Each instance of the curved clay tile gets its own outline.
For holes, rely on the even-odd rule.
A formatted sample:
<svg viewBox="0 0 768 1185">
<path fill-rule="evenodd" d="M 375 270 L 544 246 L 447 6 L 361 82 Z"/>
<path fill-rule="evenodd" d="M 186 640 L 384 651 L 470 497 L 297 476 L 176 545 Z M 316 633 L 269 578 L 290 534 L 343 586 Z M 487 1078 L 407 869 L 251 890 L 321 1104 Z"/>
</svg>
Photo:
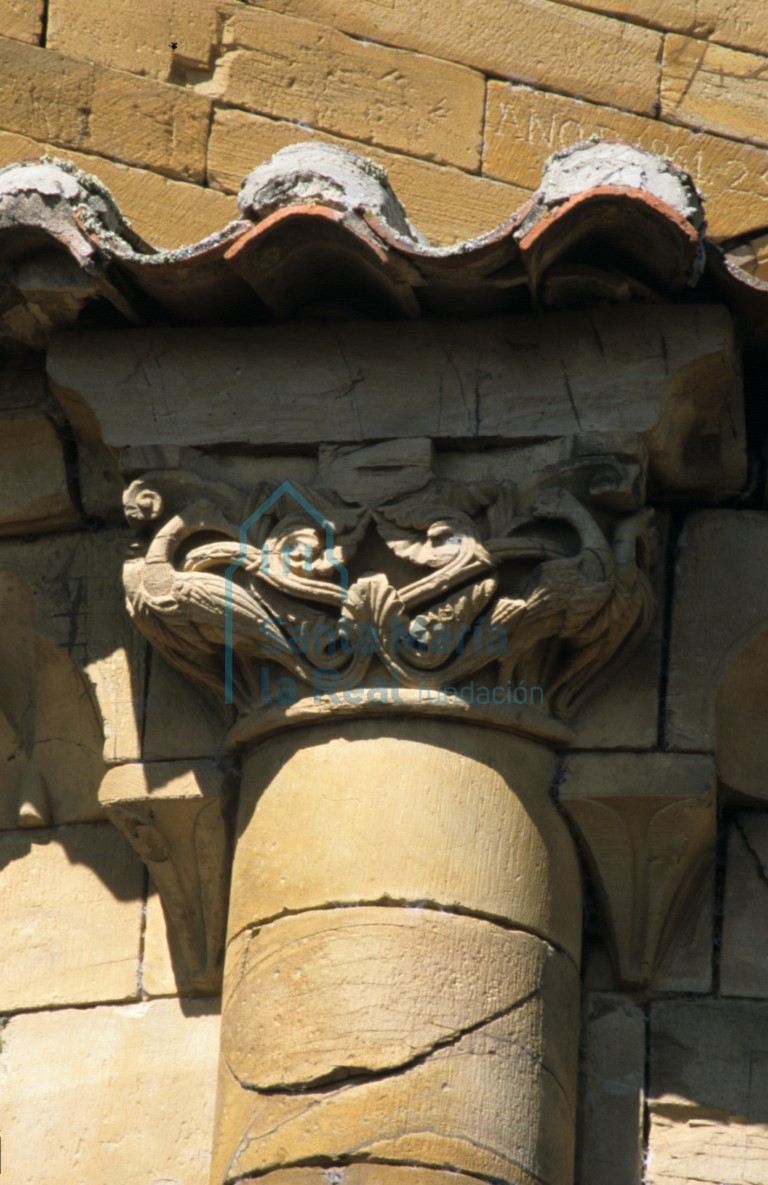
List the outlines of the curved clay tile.
<svg viewBox="0 0 768 1185">
<path fill-rule="evenodd" d="M 413 318 L 422 315 L 478 315 L 533 307 L 684 298 L 686 289 L 696 287 L 705 268 L 727 300 L 755 331 L 768 325 L 768 284 L 745 271 L 706 238 L 703 204 L 687 173 L 641 149 L 614 141 L 597 140 L 575 145 L 549 159 L 538 192 L 506 222 L 481 236 L 449 247 L 434 247 L 414 228 L 379 166 L 338 146 L 305 143 L 283 149 L 245 178 L 238 201 L 242 217 L 200 242 L 170 251 L 158 250 L 135 233 L 102 183 L 63 160 L 45 158 L 0 169 L 0 260 L 6 264 L 4 334 L 29 339 L 77 319 L 85 306 L 99 301 L 133 322 L 248 324 L 301 317 Z"/>
</svg>

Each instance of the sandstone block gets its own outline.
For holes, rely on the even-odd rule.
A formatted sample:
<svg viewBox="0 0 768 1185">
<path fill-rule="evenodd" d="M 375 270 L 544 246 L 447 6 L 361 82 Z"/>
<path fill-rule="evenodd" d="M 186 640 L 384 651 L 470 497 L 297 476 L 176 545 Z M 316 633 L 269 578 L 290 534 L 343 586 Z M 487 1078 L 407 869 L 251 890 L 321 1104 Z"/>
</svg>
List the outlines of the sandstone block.
<svg viewBox="0 0 768 1185">
<path fill-rule="evenodd" d="M 768 51 L 768 14 L 763 6 L 754 4 L 752 0 L 734 0 L 726 6 L 715 0 L 565 0 L 578 7 L 627 19 L 668 31 L 672 30 L 726 45 L 763 52 Z"/>
<path fill-rule="evenodd" d="M 651 1044 L 649 1180 L 653 1185 L 682 1185 L 693 1180 L 710 1185 L 765 1185 L 768 1180 L 768 1141 L 766 1137 L 768 1086 L 765 1073 L 768 1066 L 768 1029 L 765 1003 L 717 1000 L 695 1001 L 682 1000 L 653 1004 L 651 1012 Z"/>
<path fill-rule="evenodd" d="M 314 910 L 239 935 L 228 948 L 223 999 L 223 1047 L 228 1066 L 241 1085 L 249 1089 L 302 1088 L 341 1078 L 399 1070 L 520 1004 L 540 978 L 553 949 L 532 935 L 513 932 L 480 919 L 418 908 L 366 907 Z"/>
<path fill-rule="evenodd" d="M 0 970 L 0 1007 L 3 1012 L 56 1005 L 94 1003 L 136 998 L 142 903 L 142 868 L 121 836 L 109 826 L 83 824 L 31 833 L 9 832 L 0 835 L 0 859 L 4 866 L 0 913 L 0 927 L 4 956 Z"/>
<path fill-rule="evenodd" d="M 652 112 L 657 93 L 660 34 L 545 0 L 519 0 L 513 7 L 503 0 L 495 0 L 483 6 L 482 17 L 462 0 L 431 0 L 418 6 L 399 0 L 384 5 L 378 0 L 359 0 L 353 7 L 338 0 L 263 0 L 262 7 L 335 26 L 359 38 L 368 38 L 469 65 L 485 72 L 538 85 L 551 86 L 556 78 L 559 89 L 594 101 L 648 113 Z"/>
<path fill-rule="evenodd" d="M 398 1073 L 301 1094 L 242 1092 L 227 1071 L 219 1104 L 219 1120 L 228 1152 L 214 1168 L 214 1180 L 234 1180 L 241 1174 L 267 1171 L 307 1160 L 333 1164 L 334 1160 L 406 1163 L 434 1168 L 448 1160 L 453 1171 L 532 1185 L 533 1180 L 554 1184 L 568 1179 L 572 1171 L 572 1127 L 574 1098 L 577 974 L 569 959 L 552 953 L 535 990 L 507 1014 L 462 1035 Z M 250 1120 L 244 1131 L 240 1126 L 244 1093 Z"/>
<path fill-rule="evenodd" d="M 206 142 L 210 115 L 209 100 L 188 90 L 145 79 L 9 39 L 0 39 L 0 118 L 6 130 L 65 148 L 84 150 L 154 170 L 166 175 L 194 181 L 203 180 Z"/>
<path fill-rule="evenodd" d="M 696 11 L 702 4 L 695 4 L 693 0 L 564 0 L 564 2 L 579 8 L 602 13 L 664 30 L 675 30 L 689 32 L 694 36 L 697 28 Z"/>
<path fill-rule="evenodd" d="M 763 151 L 753 146 L 626 113 L 523 87 L 490 81 L 488 85 L 487 114 L 483 170 L 486 175 L 534 189 L 539 185 L 543 164 L 551 153 L 595 134 L 627 140 L 669 159 L 690 173 L 697 187 L 705 196 L 709 236 L 716 238 L 739 234 L 768 222 L 768 185 Z"/>
<path fill-rule="evenodd" d="M 131 540 L 130 532 L 102 531 L 97 534 L 48 536 L 32 542 L 7 539 L 0 542 L 0 569 L 8 568 L 29 584 L 34 594 L 37 630 L 48 642 L 64 648 L 82 672 L 94 699 L 103 733 L 103 758 L 108 762 L 139 758 L 146 645 L 133 626 L 115 590 L 120 587 L 122 564 Z M 77 711 L 77 702 L 68 701 L 49 719 L 61 723 L 63 711 Z M 77 798 L 83 805 L 88 801 L 89 787 L 84 785 Z"/>
<path fill-rule="evenodd" d="M 3 1107 L 3 1170 L 16 1185 L 39 1185 L 42 1171 L 65 1185 L 115 1180 L 122 1185 L 208 1185 L 213 1093 L 211 1089 L 217 1058 L 218 1017 L 209 1002 L 185 1001 L 183 1009 L 177 1001 L 154 1001 L 125 1006 L 35 1013 L 13 1017 L 4 1028 L 0 1072 L 6 1084 Z"/>
<path fill-rule="evenodd" d="M 729 832 L 726 873 L 726 883 L 720 973 L 720 990 L 724 995 L 767 999 L 768 993 L 768 814 L 742 812 L 735 817 Z"/>
<path fill-rule="evenodd" d="M 208 149 L 208 176 L 210 184 L 228 192 L 236 193 L 242 179 L 258 161 L 268 158 L 280 149 L 294 143 L 319 141 L 337 144 L 372 159 L 387 170 L 391 184 L 404 206 L 410 220 L 433 244 L 447 244 L 473 237 L 500 224 L 528 197 L 528 189 L 479 177 L 449 166 L 441 166 L 409 156 L 385 151 L 373 144 L 362 144 L 287 122 L 226 109 L 215 111 Z"/>
<path fill-rule="evenodd" d="M 583 1053 L 580 1074 L 580 1137 L 577 1141 L 577 1185 L 639 1185 L 642 1179 L 643 1123 L 645 1060 L 645 1018 L 642 1008 L 622 996 L 592 991 L 586 996 L 582 1042 Z"/>
<path fill-rule="evenodd" d="M 745 468 L 742 391 L 730 317 L 721 306 L 665 308 L 650 306 L 585 313 L 568 312 L 539 317 L 497 318 L 474 322 L 339 325 L 332 337 L 324 327 L 287 325 L 266 329 L 160 330 L 56 336 L 48 352 L 48 373 L 65 411 L 87 404 L 106 443 L 112 447 L 254 441 L 253 423 L 257 423 L 259 444 L 337 442 L 422 436 L 446 439 L 534 440 L 561 434 L 620 431 L 643 432 L 650 452 L 650 483 L 654 496 L 725 496 L 742 488 Z M 105 389 L 100 358 L 110 352 L 112 383 Z M 413 400 L 414 371 L 426 396 Z"/>
<path fill-rule="evenodd" d="M 575 748 L 587 750 L 609 749 L 648 750 L 656 748 L 658 736 L 658 708 L 662 655 L 663 613 L 656 612 L 650 628 L 637 649 L 624 665 L 602 682 L 596 681 L 594 691 L 573 722 Z M 666 573 L 661 558 L 664 554 L 668 527 L 668 512 L 658 509 L 653 517 L 656 536 L 657 560 L 652 568 L 651 577 L 658 605 L 664 604 Z"/>
<path fill-rule="evenodd" d="M 727 787 L 760 798 L 765 798 L 765 771 L 768 758 L 768 738 L 762 724 L 766 707 L 766 671 L 768 667 L 768 596 L 764 576 L 764 558 L 768 541 L 765 514 L 752 511 L 703 512 L 690 516 L 680 537 L 674 595 L 666 716 L 666 744 L 671 749 L 718 752 L 718 774 Z"/>
<path fill-rule="evenodd" d="M 480 74 L 463 66 L 393 48 L 364 43 L 329 27 L 253 8 L 231 17 L 225 25 L 224 42 L 228 52 L 218 60 L 212 80 L 197 88 L 212 98 L 264 114 L 301 122 L 356 139 L 473 171 L 479 169 L 485 82 Z"/>
<path fill-rule="evenodd" d="M 55 142 L 34 140 L 29 137 L 8 132 L 0 132 L 0 167 L 22 159 L 35 158 L 44 155 L 63 155 L 85 171 L 96 175 L 112 192 L 122 212 L 141 236 L 154 245 L 168 249 L 196 242 L 221 228 L 237 217 L 237 209 L 231 198 L 216 190 L 170 179 L 153 172 L 129 167 L 100 157 L 67 150 L 65 154 Z"/>
<path fill-rule="evenodd" d="M 141 967 L 141 986 L 144 993 L 150 997 L 174 996 L 180 993 L 173 965 L 168 927 L 160 896 L 156 888 L 151 882 L 147 900 L 144 937 L 143 956 Z"/>
<path fill-rule="evenodd" d="M 212 757 L 223 752 L 228 722 L 226 709 L 222 701 L 215 698 L 210 692 L 195 685 L 167 664 L 158 653 L 154 653 L 150 666 L 143 748 L 144 759 L 151 762 Z"/>
<path fill-rule="evenodd" d="M 736 50 L 671 34 L 665 39 L 661 91 L 661 111 L 663 119 L 697 128 L 702 128 L 760 145 L 768 145 L 768 133 L 765 126 L 765 110 L 768 100 L 767 57 Z"/>
<path fill-rule="evenodd" d="M 241 828 L 237 841 L 232 883 L 248 883 L 248 892 L 233 892 L 230 906 L 229 935 L 284 913 L 342 904 L 398 902 L 466 911 L 545 935 L 580 958 L 580 905 L 577 894 L 553 892 L 552 884 L 580 884 L 570 838 L 561 819 L 539 791 L 551 779 L 551 756 L 545 750 L 510 736 L 497 736 L 491 753 L 484 731 L 464 726 L 459 732 L 448 723 L 412 722 L 387 736 L 380 722 L 361 722 L 346 727 L 343 738 L 334 741 L 322 728 L 304 733 L 305 743 L 299 748 L 291 735 L 264 744 L 250 756 L 241 794 Z M 386 776 L 373 780 L 370 769 L 386 770 Z"/>
<path fill-rule="evenodd" d="M 80 516 L 72 501 L 62 442 L 50 421 L 43 400 L 34 397 L 37 384 L 32 376 L 6 374 L 0 393 L 0 535 L 33 533 L 37 530 L 49 531 L 77 525 Z"/>
<path fill-rule="evenodd" d="M 95 0 L 80 0 L 75 4 L 65 0 L 52 0 L 49 4 L 46 45 L 49 49 L 140 75 L 149 75 L 165 81 L 170 80 L 176 62 L 206 70 L 218 40 L 217 4 L 212 0 L 119 0 L 107 6 Z"/>
<path fill-rule="evenodd" d="M 44 6 L 44 0 L 5 0 L 0 16 L 0 37 L 7 37 L 35 44 L 39 44 L 42 31 L 42 25 Z"/>
<path fill-rule="evenodd" d="M 0 733 L 2 737 L 2 755 L 0 759 L 0 828 L 14 829 L 102 819 L 97 796 L 103 769 L 103 737 L 95 705 L 86 679 L 62 647 L 55 645 L 35 631 L 35 600 L 30 585 L 11 571 L 0 570 Z"/>
</svg>

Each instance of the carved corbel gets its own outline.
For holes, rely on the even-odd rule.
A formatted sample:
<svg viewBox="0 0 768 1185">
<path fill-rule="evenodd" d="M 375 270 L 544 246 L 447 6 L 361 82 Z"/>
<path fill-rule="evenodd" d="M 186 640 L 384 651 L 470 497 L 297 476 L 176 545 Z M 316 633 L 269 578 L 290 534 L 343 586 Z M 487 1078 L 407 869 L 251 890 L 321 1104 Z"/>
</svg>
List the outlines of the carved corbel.
<svg viewBox="0 0 768 1185">
<path fill-rule="evenodd" d="M 101 785 L 100 798 L 106 816 L 117 826 L 149 870 L 158 889 L 167 921 L 171 952 L 180 989 L 213 994 L 220 991 L 232 850 L 230 818 L 230 781 L 226 773 L 212 762 L 200 761 L 190 767 L 181 762 L 133 763 L 110 769 Z"/>
<path fill-rule="evenodd" d="M 567 759 L 558 799 L 577 832 L 604 911 L 617 975 L 625 986 L 650 987 L 695 898 L 714 860 L 716 829 L 716 779 L 713 759 L 699 755 L 651 753 L 571 754 Z"/>
</svg>

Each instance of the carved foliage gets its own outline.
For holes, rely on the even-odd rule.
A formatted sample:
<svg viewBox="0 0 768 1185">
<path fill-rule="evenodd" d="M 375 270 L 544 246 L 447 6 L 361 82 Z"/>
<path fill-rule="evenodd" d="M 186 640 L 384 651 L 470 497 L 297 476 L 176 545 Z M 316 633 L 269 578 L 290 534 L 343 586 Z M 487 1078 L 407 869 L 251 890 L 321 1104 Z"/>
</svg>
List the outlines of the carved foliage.
<svg viewBox="0 0 768 1185">
<path fill-rule="evenodd" d="M 636 436 L 569 438 L 520 451 L 504 482 L 450 482 L 435 476 L 427 463 L 430 442 L 412 442 L 399 462 L 396 444 L 323 451 L 317 487 L 264 482 L 244 500 L 228 487 L 205 485 L 196 475 L 149 473 L 126 492 L 126 515 L 136 525 L 157 525 L 144 554 L 125 566 L 128 605 L 138 627 L 175 667 L 222 693 L 227 672 L 238 708 L 252 712 L 262 702 L 264 668 L 282 668 L 311 693 L 338 692 L 379 682 L 402 688 L 442 689 L 472 675 L 494 685 L 541 687 L 543 709 L 560 718 L 573 714 L 596 675 L 631 652 L 649 624 L 654 601 L 646 575 L 649 564 L 649 512 L 643 511 L 645 455 Z M 335 489 L 321 484 L 331 474 Z"/>
</svg>

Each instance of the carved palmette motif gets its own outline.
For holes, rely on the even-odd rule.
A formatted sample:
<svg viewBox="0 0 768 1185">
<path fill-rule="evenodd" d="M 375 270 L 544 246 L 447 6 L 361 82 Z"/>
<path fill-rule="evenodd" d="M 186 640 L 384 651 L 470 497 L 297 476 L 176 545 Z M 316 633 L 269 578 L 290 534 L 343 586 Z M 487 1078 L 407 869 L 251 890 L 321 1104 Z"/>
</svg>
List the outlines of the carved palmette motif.
<svg viewBox="0 0 768 1185">
<path fill-rule="evenodd" d="M 267 481 L 245 497 L 232 487 L 207 483 L 194 474 L 149 473 L 129 486 L 125 501 L 128 520 L 153 532 L 142 555 L 126 564 L 125 581 L 129 608 L 139 628 L 174 666 L 234 701 L 242 712 L 258 710 L 264 698 L 264 670 L 286 671 L 306 695 L 334 694 L 383 682 L 398 688 L 441 689 L 475 676 L 488 684 L 542 688 L 540 709 L 558 718 L 573 715 L 596 676 L 627 657 L 648 627 L 654 606 L 648 576 L 651 546 L 650 512 L 644 509 L 644 448 L 636 436 L 614 435 L 595 438 L 569 437 L 519 451 L 509 462 L 509 474 L 499 481 L 448 481 L 404 461 L 400 483 L 391 446 L 334 450 L 333 465 L 321 465 L 317 486 Z M 336 489 L 322 483 L 323 474 L 335 477 Z"/>
</svg>

